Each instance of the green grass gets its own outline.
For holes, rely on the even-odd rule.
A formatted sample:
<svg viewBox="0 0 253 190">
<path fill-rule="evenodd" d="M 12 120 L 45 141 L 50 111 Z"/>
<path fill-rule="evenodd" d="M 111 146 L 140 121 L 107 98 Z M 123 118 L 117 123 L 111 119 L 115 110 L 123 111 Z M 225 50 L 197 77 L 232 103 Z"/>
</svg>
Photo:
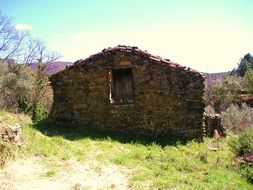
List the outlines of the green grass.
<svg viewBox="0 0 253 190">
<path fill-rule="evenodd" d="M 23 135 L 26 142 L 25 146 L 19 150 L 19 156 L 41 155 L 48 158 L 52 161 L 50 169 L 44 173 L 44 177 L 53 177 L 57 172 L 57 166 L 54 166 L 54 161 L 64 160 L 74 158 L 81 161 L 94 160 L 104 164 L 112 163 L 127 168 L 129 172 L 128 176 L 130 183 L 132 189 L 208 189 L 252 189 L 253 185 L 240 175 L 232 164 L 233 154 L 229 149 L 226 138 L 219 141 L 208 138 L 201 143 L 193 141 L 190 141 L 184 144 L 178 142 L 166 145 L 146 140 L 132 140 L 125 137 L 100 135 L 89 132 L 85 132 L 77 128 L 73 130 L 69 125 L 69 129 L 58 127 L 49 121 L 45 121 L 36 125 L 29 124 L 30 120 L 24 126 L 24 130 Z M 208 150 L 208 144 L 216 143 L 220 147 L 218 151 Z M 19 117 L 12 117 L 15 121 Z M 5 115 L 0 112 L 0 116 Z"/>
<path fill-rule="evenodd" d="M 54 177 L 57 173 L 57 171 L 53 170 L 48 170 L 48 171 L 44 173 L 41 177 L 48 177 L 46 178 Z"/>
</svg>

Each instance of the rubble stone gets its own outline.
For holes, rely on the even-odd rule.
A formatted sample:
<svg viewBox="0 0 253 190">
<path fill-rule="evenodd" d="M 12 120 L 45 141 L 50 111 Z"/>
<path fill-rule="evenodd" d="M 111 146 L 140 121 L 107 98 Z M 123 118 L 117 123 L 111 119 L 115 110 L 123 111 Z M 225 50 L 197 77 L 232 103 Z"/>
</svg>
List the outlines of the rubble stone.
<svg viewBox="0 0 253 190">
<path fill-rule="evenodd" d="M 226 136 L 224 126 L 223 128 L 222 122 L 222 118 L 220 114 L 208 114 L 204 113 L 204 126 L 205 136 L 210 137 L 215 137 L 222 136 L 222 137 Z"/>
<path fill-rule="evenodd" d="M 21 145 L 23 142 L 22 137 L 21 139 L 22 131 L 22 127 L 18 124 L 13 125 L 9 125 L 3 122 L 0 122 L 0 139 L 4 142 L 10 143 L 12 144 Z"/>
<path fill-rule="evenodd" d="M 136 47 L 124 46 L 115 46 L 117 47 L 105 49 L 101 52 L 91 56 L 84 60 L 77 61 L 71 66 L 51 76 L 50 78 L 54 93 L 54 100 L 52 112 L 52 116 L 59 121 L 72 121 L 77 123 L 86 128 L 94 128 L 103 131 L 114 131 L 156 137 L 169 136 L 167 137 L 178 136 L 185 138 L 203 138 L 203 128 L 202 124 L 203 120 L 204 106 L 203 98 L 204 90 L 204 79 L 200 73 L 189 68 L 183 67 L 166 59 L 156 56 L 151 55 L 146 51 L 142 51 Z M 109 75 L 110 71 L 118 69 L 132 69 L 133 102 L 126 104 L 119 104 L 111 103 L 109 97 L 111 80 Z"/>
</svg>

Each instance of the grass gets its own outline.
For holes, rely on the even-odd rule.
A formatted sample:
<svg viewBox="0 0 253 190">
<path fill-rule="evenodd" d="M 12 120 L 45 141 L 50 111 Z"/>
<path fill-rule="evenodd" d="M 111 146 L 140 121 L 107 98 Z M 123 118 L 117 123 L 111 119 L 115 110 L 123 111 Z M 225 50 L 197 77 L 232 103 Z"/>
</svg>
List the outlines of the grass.
<svg viewBox="0 0 253 190">
<path fill-rule="evenodd" d="M 57 171 L 53 170 L 49 170 L 40 177 L 49 177 L 47 178 L 54 177 L 57 173 Z"/>
<path fill-rule="evenodd" d="M 191 141 L 184 144 L 179 142 L 175 142 L 167 145 L 145 139 L 134 140 L 125 136 L 121 137 L 116 135 L 108 136 L 90 132 L 85 132 L 77 128 L 74 130 L 71 128 L 63 128 L 56 126 L 49 120 L 43 122 L 36 125 L 29 124 L 31 121 L 24 116 L 0 112 L 0 118 L 7 114 L 12 123 L 23 120 L 18 117 L 22 117 L 27 119 L 27 123 L 23 122 L 24 129 L 23 134 L 25 141 L 27 142 L 25 146 L 19 150 L 19 156 L 41 155 L 51 159 L 49 170 L 45 172 L 44 177 L 53 177 L 57 172 L 57 166 L 53 165 L 58 161 L 74 158 L 81 161 L 95 160 L 102 164 L 112 163 L 124 167 L 128 169 L 128 176 L 132 190 L 133 189 L 227 189 L 231 190 L 236 189 L 253 189 L 252 185 L 238 173 L 232 164 L 233 154 L 229 149 L 227 143 L 227 139 L 218 140 L 207 138 L 202 143 Z M 219 146 L 219 150 L 215 151 L 207 149 L 211 143 Z"/>
</svg>

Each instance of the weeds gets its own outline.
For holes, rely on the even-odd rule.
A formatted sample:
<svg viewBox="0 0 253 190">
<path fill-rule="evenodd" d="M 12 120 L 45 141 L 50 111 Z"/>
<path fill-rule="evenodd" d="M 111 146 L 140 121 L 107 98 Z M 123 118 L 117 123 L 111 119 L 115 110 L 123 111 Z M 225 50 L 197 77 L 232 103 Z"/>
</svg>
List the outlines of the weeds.
<svg viewBox="0 0 253 190">
<path fill-rule="evenodd" d="M 40 177 L 50 177 L 48 178 L 56 176 L 57 172 L 58 171 L 53 170 L 49 170 Z"/>
<path fill-rule="evenodd" d="M 131 189 L 212 189 L 252 189 L 252 185 L 233 168 L 231 162 L 234 155 L 230 150 L 227 144 L 227 139 L 223 139 L 219 141 L 219 150 L 208 150 L 208 144 L 214 140 L 206 138 L 202 143 L 191 141 L 184 144 L 177 142 L 170 144 L 160 144 L 154 141 L 142 140 L 135 141 L 129 140 L 125 137 L 107 136 L 81 130 L 77 128 L 67 129 L 50 124 L 50 121 L 45 121 L 34 127 L 29 124 L 25 125 L 23 134 L 26 144 L 19 152 L 19 156 L 26 156 L 35 155 L 44 156 L 50 160 L 49 168 L 44 175 L 46 177 L 54 177 L 57 173 L 57 166 L 54 165 L 60 160 L 76 159 L 85 162 L 91 160 L 95 160 L 102 165 L 113 164 L 129 169 L 127 173 L 129 180 Z M 100 166 L 93 170 L 100 173 Z"/>
<path fill-rule="evenodd" d="M 241 156 L 242 157 L 246 155 L 251 153 L 253 150 L 253 128 L 249 128 L 242 132 L 236 136 L 231 136 L 228 142 L 229 145 L 236 156 L 239 156 L 239 161 Z M 248 179 L 248 181 L 252 183 L 253 185 L 253 167 L 252 162 L 240 162 L 236 164 L 235 169 L 237 171 L 243 176 Z"/>
<path fill-rule="evenodd" d="M 14 145 L 4 142 L 0 139 L 0 168 L 4 166 L 8 160 L 13 159 L 16 155 L 17 147 Z"/>
<path fill-rule="evenodd" d="M 238 156 L 242 156 L 247 154 L 253 151 L 253 128 L 248 128 L 243 132 L 238 135 L 239 136 L 234 136 L 229 139 L 228 143 L 234 153 Z"/>
<path fill-rule="evenodd" d="M 236 134 L 237 134 L 244 131 L 245 129 L 253 127 L 253 116 L 252 118 L 253 113 L 253 109 L 249 107 L 245 104 L 241 104 L 243 105 L 240 107 L 236 105 L 230 105 L 230 107 L 224 112 L 222 112 L 223 125 L 225 129 Z"/>
</svg>

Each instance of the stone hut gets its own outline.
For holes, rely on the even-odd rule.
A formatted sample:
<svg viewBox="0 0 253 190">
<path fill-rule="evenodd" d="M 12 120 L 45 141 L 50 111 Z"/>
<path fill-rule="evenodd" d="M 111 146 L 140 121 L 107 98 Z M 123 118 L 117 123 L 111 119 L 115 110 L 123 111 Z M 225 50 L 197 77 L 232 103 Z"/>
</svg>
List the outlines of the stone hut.
<svg viewBox="0 0 253 190">
<path fill-rule="evenodd" d="M 202 127 L 204 107 L 203 99 L 204 89 L 204 79 L 200 73 L 188 68 L 179 65 L 161 57 L 152 55 L 135 47 L 125 46 L 117 46 L 113 48 L 108 48 L 83 60 L 78 60 L 72 65 L 50 77 L 51 84 L 54 92 L 54 102 L 52 112 L 52 116 L 59 121 L 70 121 L 79 124 L 85 128 L 92 128 L 103 131 L 114 131 L 122 133 L 142 135 L 158 138 L 163 136 L 170 137 L 175 136 L 189 139 L 196 138 L 202 138 L 203 134 L 203 127 Z"/>
</svg>

